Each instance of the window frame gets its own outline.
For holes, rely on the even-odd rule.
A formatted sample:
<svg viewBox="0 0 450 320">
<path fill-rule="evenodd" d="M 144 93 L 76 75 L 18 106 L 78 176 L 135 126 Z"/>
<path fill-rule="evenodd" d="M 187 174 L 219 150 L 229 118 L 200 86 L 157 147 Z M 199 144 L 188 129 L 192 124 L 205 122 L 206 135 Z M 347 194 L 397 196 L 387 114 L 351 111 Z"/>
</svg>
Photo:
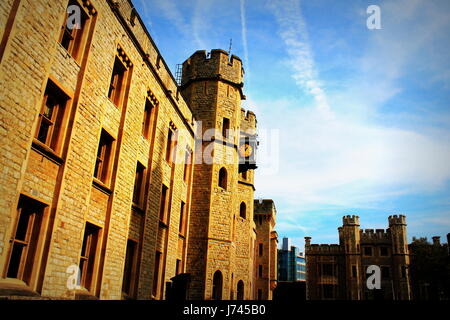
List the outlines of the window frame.
<svg viewBox="0 0 450 320">
<path fill-rule="evenodd" d="M 221 167 L 219 170 L 218 175 L 218 186 L 224 190 L 227 190 L 228 184 L 228 173 L 225 167 Z"/>
<path fill-rule="evenodd" d="M 109 185 L 111 178 L 111 166 L 114 160 L 115 140 L 106 130 L 102 128 L 99 139 L 97 150 L 93 176 L 96 181 L 99 181 L 105 185 Z"/>
<path fill-rule="evenodd" d="M 363 249 L 363 256 L 370 257 L 374 256 L 373 255 L 373 251 L 374 251 L 372 246 L 364 246 Z M 370 250 L 370 254 L 367 254 L 367 250 Z"/>
<path fill-rule="evenodd" d="M 141 134 L 146 140 L 151 141 L 153 138 L 153 128 L 155 120 L 155 115 L 157 104 L 154 104 L 149 97 L 146 97 L 145 102 L 143 117 L 142 126 L 142 130 Z"/>
<path fill-rule="evenodd" d="M 37 122 L 36 131 L 35 130 L 34 140 L 38 142 L 38 144 L 43 145 L 56 153 L 59 153 L 62 147 L 64 137 L 64 133 L 66 125 L 69 106 L 71 102 L 71 96 L 51 79 L 49 78 L 46 85 Z M 47 123 L 48 127 L 44 141 L 40 140 L 40 135 L 43 123 Z M 45 114 L 48 107 L 48 102 L 52 100 L 56 103 L 52 107 L 52 113 L 50 118 Z"/>
<path fill-rule="evenodd" d="M 88 30 L 90 29 L 91 20 L 91 15 L 79 1 L 75 0 L 70 0 L 65 10 L 64 19 L 59 38 L 58 43 L 68 52 L 70 56 L 78 62 L 81 60 L 82 56 L 83 49 L 85 46 L 86 35 Z M 67 27 L 68 11 L 68 6 L 75 5 L 79 7 L 81 15 L 81 29 L 75 28 L 71 30 Z M 68 36 L 69 41 L 67 46 L 63 43 L 65 40 Z"/>
<path fill-rule="evenodd" d="M 83 237 L 82 245 L 79 258 L 80 278 L 80 285 L 84 288 L 91 293 L 95 292 L 96 282 L 96 273 L 99 261 L 98 254 L 101 247 L 101 234 L 102 230 L 100 227 L 89 222 L 86 222 Z"/>
<path fill-rule="evenodd" d="M 162 184 L 161 191 L 160 199 L 159 214 L 159 221 L 166 225 L 167 223 L 168 210 L 169 192 L 169 187 L 168 187 L 164 184 Z"/>
<path fill-rule="evenodd" d="M 145 166 L 138 161 L 137 162 L 135 176 L 135 181 L 134 183 L 132 201 L 133 205 L 143 210 L 146 179 L 146 173 L 147 171 Z"/>
</svg>

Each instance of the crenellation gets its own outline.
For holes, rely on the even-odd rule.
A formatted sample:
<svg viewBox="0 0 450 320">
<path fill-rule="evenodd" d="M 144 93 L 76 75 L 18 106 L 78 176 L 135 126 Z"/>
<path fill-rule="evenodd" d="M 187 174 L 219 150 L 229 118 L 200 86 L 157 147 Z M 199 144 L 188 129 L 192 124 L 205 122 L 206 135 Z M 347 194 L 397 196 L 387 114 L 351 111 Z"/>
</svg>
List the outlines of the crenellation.
<svg viewBox="0 0 450 320">
<path fill-rule="evenodd" d="M 274 230 L 276 210 L 273 201 L 267 199 L 270 218 L 255 224 L 257 205 L 254 201 L 254 171 L 249 169 L 245 178 L 238 173 L 238 148 L 242 134 L 256 134 L 256 117 L 254 112 L 242 110 L 244 72 L 241 59 L 220 49 L 196 52 L 183 63 L 183 82 L 178 85 L 130 0 L 76 0 L 86 16 L 78 36 L 66 37 L 64 22 L 67 2 L 43 1 L 18 1 L 19 8 L 0 63 L 1 98 L 0 162 L 3 166 L 1 186 L 0 249 L 0 286 L 7 277 L 14 276 L 43 297 L 75 299 L 81 293 L 67 286 L 67 267 L 73 264 L 81 267 L 83 295 L 97 299 L 165 299 L 170 297 L 172 278 L 179 274 L 191 274 L 189 297 L 212 299 L 214 273 L 219 270 L 223 281 L 221 298 L 228 299 L 238 292 L 238 283 L 245 283 L 239 299 L 254 299 L 256 251 L 261 240 L 270 259 L 261 259 L 268 276 L 257 284 L 265 289 L 265 298 L 271 299 L 272 282 L 276 281 L 276 250 L 277 236 Z M 21 275 L 18 267 L 9 265 L 10 253 L 17 249 L 13 223 L 27 220 L 30 211 L 35 216 L 40 234 L 33 232 L 30 251 L 33 256 L 21 261 L 38 261 L 19 267 L 26 271 Z M 187 150 L 194 151 L 190 158 L 196 158 L 209 142 L 213 144 L 215 163 L 184 163 Z M 226 124 L 237 133 L 229 136 L 216 134 L 213 141 L 195 140 L 198 120 L 203 128 L 221 133 Z M 0 3 L 0 27 L 11 14 L 11 0 Z M 48 108 L 53 108 L 52 130 L 44 131 Z M 176 144 L 170 140 L 172 131 L 178 133 Z"/>
</svg>

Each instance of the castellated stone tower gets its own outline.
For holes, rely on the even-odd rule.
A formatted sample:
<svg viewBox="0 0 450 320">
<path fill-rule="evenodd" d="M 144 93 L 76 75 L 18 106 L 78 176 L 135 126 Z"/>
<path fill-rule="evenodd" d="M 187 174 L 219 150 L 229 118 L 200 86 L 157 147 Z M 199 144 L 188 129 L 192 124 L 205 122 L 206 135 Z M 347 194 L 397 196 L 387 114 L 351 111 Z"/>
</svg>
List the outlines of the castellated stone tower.
<svg viewBox="0 0 450 320">
<path fill-rule="evenodd" d="M 394 291 L 397 295 L 394 299 L 401 300 L 407 300 L 411 299 L 411 292 L 408 272 L 410 261 L 407 238 L 406 225 L 406 217 L 403 215 L 394 215 L 388 217 L 389 226 L 392 242 L 392 255 L 394 267 L 392 271 L 392 275 L 394 286 Z"/>
<path fill-rule="evenodd" d="M 345 253 L 345 264 L 348 266 L 345 271 L 346 275 L 345 274 L 347 292 L 345 294 L 348 300 L 357 300 L 361 299 L 361 283 L 362 279 L 361 274 L 360 243 L 360 230 L 359 217 L 354 215 L 348 215 L 343 217 L 343 226 L 338 229 L 341 248 Z"/>
<path fill-rule="evenodd" d="M 235 56 L 231 56 L 223 50 L 215 49 L 207 55 L 205 51 L 197 51 L 183 63 L 181 89 L 181 93 L 193 112 L 194 118 L 198 121 L 195 151 L 195 160 L 186 271 L 191 277 L 189 299 L 250 299 L 254 298 L 253 285 L 255 241 L 256 237 L 253 216 L 253 169 L 239 174 L 239 146 L 241 137 L 256 134 L 256 119 L 254 114 L 241 109 L 241 100 L 245 99 L 243 92 L 243 70 L 241 60 Z"/>
</svg>

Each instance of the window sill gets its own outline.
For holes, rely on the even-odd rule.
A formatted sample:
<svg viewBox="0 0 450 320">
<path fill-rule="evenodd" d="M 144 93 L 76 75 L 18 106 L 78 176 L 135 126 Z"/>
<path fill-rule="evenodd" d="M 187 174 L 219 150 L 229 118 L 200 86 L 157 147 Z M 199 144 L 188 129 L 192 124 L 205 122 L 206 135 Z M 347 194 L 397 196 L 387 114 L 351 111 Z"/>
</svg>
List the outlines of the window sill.
<svg viewBox="0 0 450 320">
<path fill-rule="evenodd" d="M 168 229 L 168 224 L 165 222 L 161 220 L 159 220 L 159 226 L 162 228 Z"/>
<path fill-rule="evenodd" d="M 143 207 L 133 202 L 132 205 L 132 209 L 138 213 L 143 214 L 144 214 L 145 211 Z"/>
<path fill-rule="evenodd" d="M 63 46 L 60 42 L 57 41 L 58 45 L 60 46 L 61 50 L 63 50 L 66 55 L 65 59 L 66 58 L 71 58 L 76 64 L 80 69 L 81 67 L 81 65 L 79 61 L 78 62 L 78 58 L 76 58 L 64 47 Z"/>
<path fill-rule="evenodd" d="M 93 186 L 103 192 L 108 195 L 111 195 L 112 193 L 112 189 L 111 189 L 107 186 L 101 181 L 94 177 L 92 182 Z"/>
<path fill-rule="evenodd" d="M 32 144 L 32 149 L 41 154 L 47 158 L 60 165 L 64 163 L 64 159 L 59 156 L 54 150 L 40 141 L 34 138 Z"/>
</svg>

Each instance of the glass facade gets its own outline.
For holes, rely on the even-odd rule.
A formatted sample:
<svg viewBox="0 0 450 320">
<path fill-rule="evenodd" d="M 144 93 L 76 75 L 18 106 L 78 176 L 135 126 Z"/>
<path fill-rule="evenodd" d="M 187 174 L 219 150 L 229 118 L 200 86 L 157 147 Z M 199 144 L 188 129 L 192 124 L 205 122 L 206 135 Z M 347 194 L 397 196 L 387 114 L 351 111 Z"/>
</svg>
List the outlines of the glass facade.
<svg viewBox="0 0 450 320">
<path fill-rule="evenodd" d="M 282 249 L 278 249 L 278 281 L 306 281 L 306 266 L 304 254 L 300 252 L 298 248 L 294 246 L 289 246 L 289 242 L 288 238 L 283 238 L 283 244 Z"/>
</svg>

